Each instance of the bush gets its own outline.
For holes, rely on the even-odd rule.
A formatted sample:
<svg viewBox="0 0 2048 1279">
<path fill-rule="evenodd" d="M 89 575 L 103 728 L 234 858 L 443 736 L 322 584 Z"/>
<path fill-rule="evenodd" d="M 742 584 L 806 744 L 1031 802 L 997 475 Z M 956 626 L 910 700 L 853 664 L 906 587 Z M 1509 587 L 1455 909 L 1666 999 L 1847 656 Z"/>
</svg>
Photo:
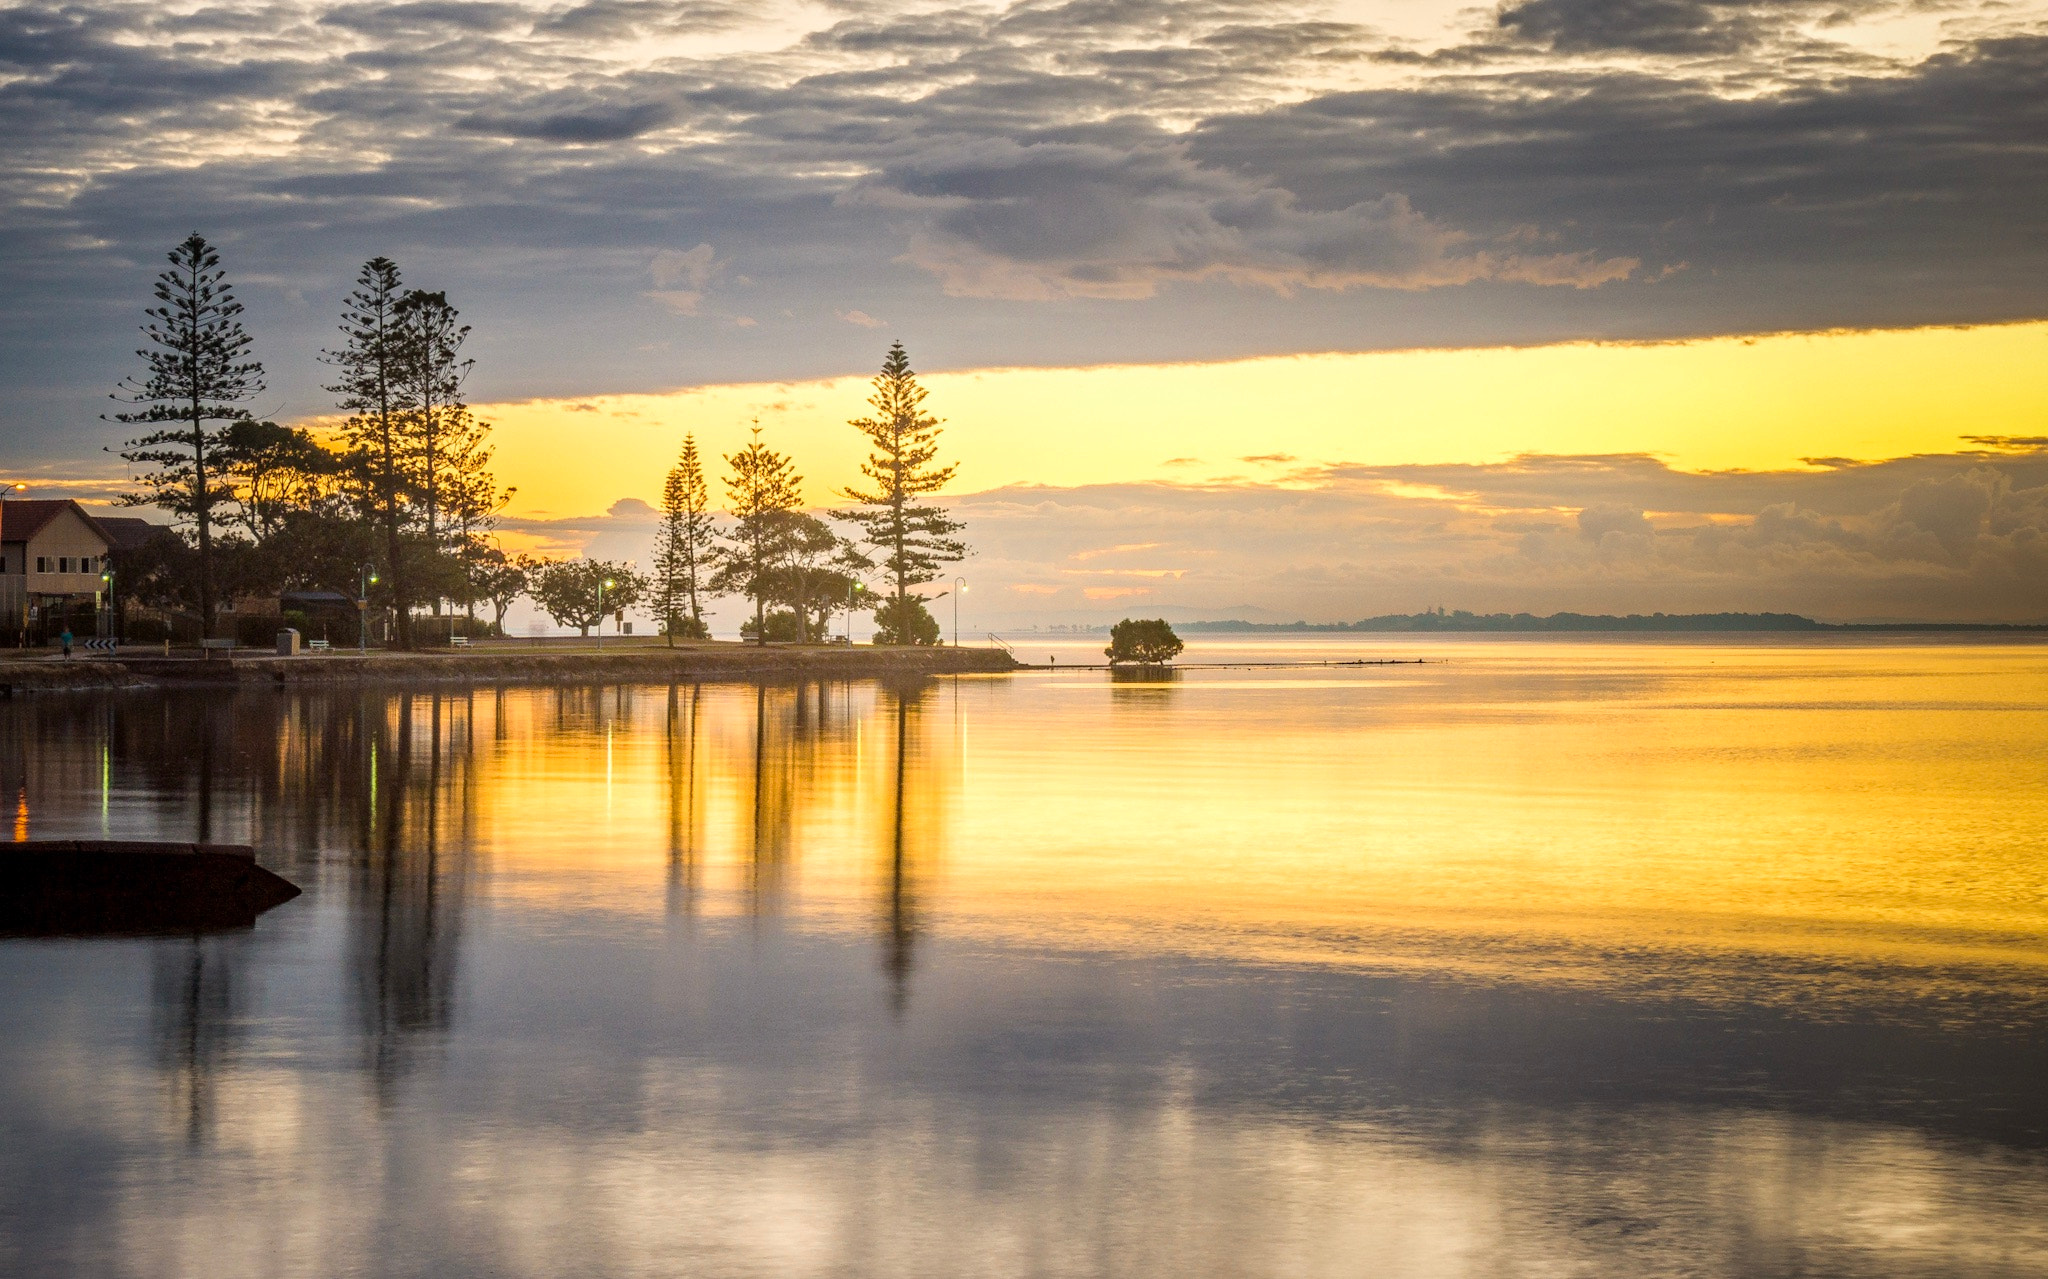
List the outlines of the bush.
<svg viewBox="0 0 2048 1279">
<path fill-rule="evenodd" d="M 137 617 L 128 619 L 124 628 L 125 643 L 160 643 L 173 637 L 171 625 L 164 619 L 152 617 Z"/>
<path fill-rule="evenodd" d="M 900 608 L 892 597 L 876 607 L 874 613 L 878 629 L 873 639 L 875 645 L 937 645 L 940 637 L 940 625 L 930 614 L 920 598 L 906 595 Z"/>
<path fill-rule="evenodd" d="M 800 643 L 801 631 L 800 624 L 793 610 L 779 609 L 766 613 L 767 640 L 773 642 Z M 754 620 L 749 618 L 742 624 L 741 633 L 744 640 L 755 640 L 759 633 Z"/>
<path fill-rule="evenodd" d="M 701 619 L 684 616 L 677 616 L 668 622 L 668 632 L 680 639 L 690 639 L 705 640 L 710 638 L 709 628 Z"/>
<path fill-rule="evenodd" d="M 1123 619 L 1111 629 L 1111 644 L 1104 650 L 1112 665 L 1123 663 L 1154 665 L 1170 662 L 1184 650 L 1184 645 L 1164 619 L 1139 620 Z"/>
</svg>

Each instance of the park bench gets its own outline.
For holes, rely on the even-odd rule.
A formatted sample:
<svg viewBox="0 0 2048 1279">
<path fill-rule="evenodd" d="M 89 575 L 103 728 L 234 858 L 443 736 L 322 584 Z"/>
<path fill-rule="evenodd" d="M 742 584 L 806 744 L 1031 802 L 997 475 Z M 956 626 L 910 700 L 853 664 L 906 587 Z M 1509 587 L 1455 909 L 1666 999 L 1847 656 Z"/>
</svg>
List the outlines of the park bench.
<svg viewBox="0 0 2048 1279">
<path fill-rule="evenodd" d="M 203 659 L 210 660 L 216 652 L 231 653 L 237 646 L 237 640 L 229 639 L 202 639 L 199 645 Z"/>
<path fill-rule="evenodd" d="M 469 638 L 461 635 L 455 635 L 450 638 L 449 642 L 451 647 L 469 647 Z"/>
<path fill-rule="evenodd" d="M 330 651 L 331 646 L 329 641 L 325 639 L 315 639 L 308 641 L 307 646 L 308 650 L 314 652 L 325 652 Z"/>
</svg>

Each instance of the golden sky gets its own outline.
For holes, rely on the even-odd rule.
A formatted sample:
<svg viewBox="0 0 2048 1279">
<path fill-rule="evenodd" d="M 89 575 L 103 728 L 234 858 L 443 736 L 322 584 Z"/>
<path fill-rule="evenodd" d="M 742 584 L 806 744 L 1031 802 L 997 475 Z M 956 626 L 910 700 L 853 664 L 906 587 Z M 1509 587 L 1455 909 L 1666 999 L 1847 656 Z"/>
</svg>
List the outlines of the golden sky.
<svg viewBox="0 0 2048 1279">
<path fill-rule="evenodd" d="M 1138 480 L 1284 479 L 1290 465 L 1492 462 L 1524 454 L 1650 453 L 1682 471 L 1801 468 L 1806 457 L 1872 459 L 1955 450 L 1973 435 L 2042 435 L 2048 426 L 2048 322 L 2015 325 L 1727 338 L 1678 343 L 1608 344 L 1293 356 L 1215 363 L 969 371 L 925 376 L 930 408 L 948 421 L 944 455 L 961 463 L 954 492 L 976 492 L 1013 484 L 1075 485 Z M 668 392 L 485 405 L 480 412 L 495 424 L 499 477 L 519 488 L 512 515 L 555 519 L 597 513 L 624 497 L 654 502 L 685 431 L 694 431 L 708 457 L 737 449 L 757 417 L 770 444 L 795 456 L 811 503 L 830 504 L 833 490 L 854 479 L 861 440 L 845 423 L 864 411 L 865 377 L 822 381 L 717 385 Z M 715 487 L 724 466 L 712 459 Z"/>
</svg>

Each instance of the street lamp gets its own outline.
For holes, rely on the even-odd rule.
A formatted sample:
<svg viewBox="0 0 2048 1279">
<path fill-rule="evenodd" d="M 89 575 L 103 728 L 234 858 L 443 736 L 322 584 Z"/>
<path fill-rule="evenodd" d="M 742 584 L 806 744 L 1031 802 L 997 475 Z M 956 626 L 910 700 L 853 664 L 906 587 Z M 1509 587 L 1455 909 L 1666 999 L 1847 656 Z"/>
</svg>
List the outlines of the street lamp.
<svg viewBox="0 0 2048 1279">
<path fill-rule="evenodd" d="M 363 564 L 359 574 L 359 592 L 357 600 L 359 615 L 359 655 L 367 655 L 367 587 L 379 580 L 371 565 Z"/>
<path fill-rule="evenodd" d="M 95 628 L 101 632 L 100 639 L 115 639 L 112 611 L 114 606 L 113 595 L 114 571 L 109 569 L 101 572 L 102 593 L 102 605 L 100 611 L 99 625 Z"/>
<path fill-rule="evenodd" d="M 959 627 L 959 612 L 960 596 L 966 592 L 967 586 L 964 577 L 955 577 L 954 582 L 955 587 L 954 622 L 954 644 L 956 648 L 960 646 Z"/>
<path fill-rule="evenodd" d="M 602 645 L 602 622 L 604 613 L 603 602 L 605 590 L 614 586 L 614 580 L 606 578 L 600 581 L 597 594 L 596 626 L 597 630 L 596 647 L 600 652 Z"/>
<path fill-rule="evenodd" d="M 845 630 L 846 644 L 851 645 L 851 619 L 854 608 L 855 596 L 867 593 L 864 585 L 855 581 L 849 581 L 847 596 L 847 604 Z"/>
</svg>

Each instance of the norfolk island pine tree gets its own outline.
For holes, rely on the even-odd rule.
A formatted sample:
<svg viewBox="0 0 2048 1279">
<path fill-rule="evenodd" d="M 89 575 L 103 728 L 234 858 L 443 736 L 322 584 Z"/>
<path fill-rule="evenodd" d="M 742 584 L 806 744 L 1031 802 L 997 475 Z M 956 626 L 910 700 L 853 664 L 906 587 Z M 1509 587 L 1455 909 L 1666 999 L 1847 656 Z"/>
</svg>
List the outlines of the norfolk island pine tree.
<svg viewBox="0 0 2048 1279">
<path fill-rule="evenodd" d="M 944 487 L 953 477 L 958 465 L 934 466 L 941 423 L 921 408 L 926 397 L 899 341 L 890 346 L 868 402 L 874 415 L 849 422 L 868 438 L 872 450 L 861 468 L 870 485 L 841 490 L 856 506 L 837 515 L 860 526 L 863 540 L 877 552 L 883 577 L 890 583 L 889 610 L 899 621 L 908 615 L 908 587 L 936 580 L 946 566 L 965 558 L 969 548 L 955 536 L 965 526 L 951 518 L 944 508 L 917 500 Z"/>
</svg>

